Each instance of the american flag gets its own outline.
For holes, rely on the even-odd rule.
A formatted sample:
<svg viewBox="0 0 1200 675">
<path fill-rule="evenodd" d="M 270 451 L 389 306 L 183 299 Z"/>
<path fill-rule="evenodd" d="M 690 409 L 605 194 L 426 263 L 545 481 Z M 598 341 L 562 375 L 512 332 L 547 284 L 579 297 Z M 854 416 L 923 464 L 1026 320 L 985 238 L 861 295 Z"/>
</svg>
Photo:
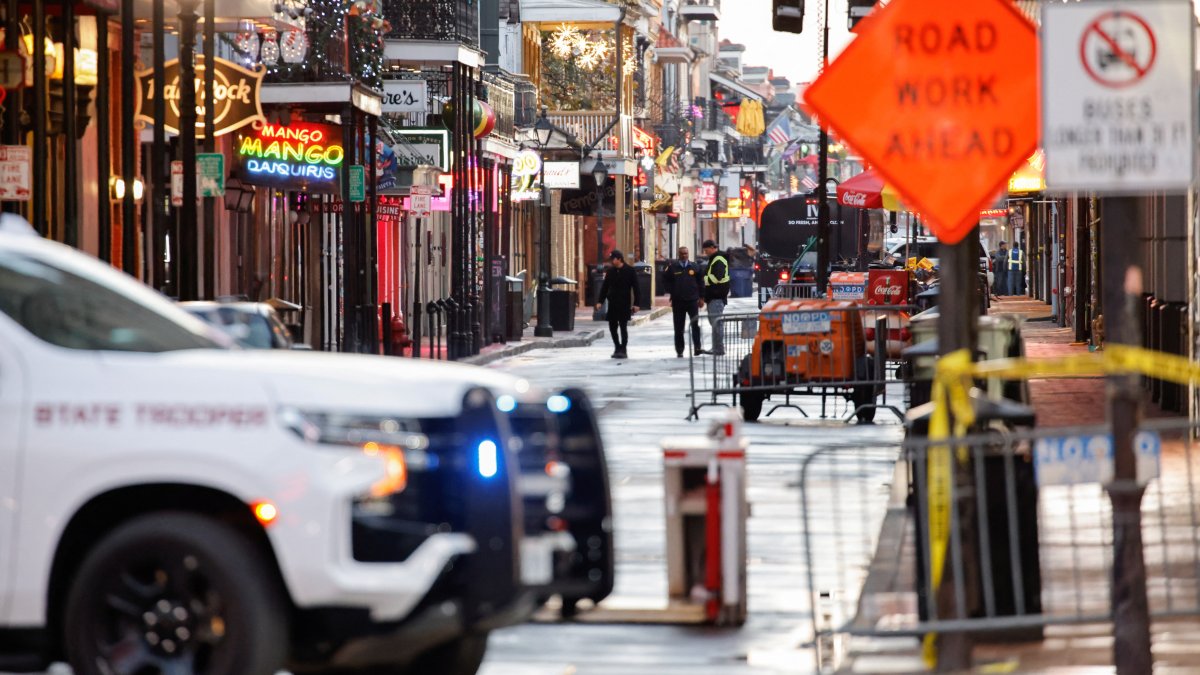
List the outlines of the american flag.
<svg viewBox="0 0 1200 675">
<path fill-rule="evenodd" d="M 791 139 L 791 129 L 786 114 L 780 114 L 767 129 L 766 134 L 769 140 L 776 145 L 786 145 Z"/>
<path fill-rule="evenodd" d="M 811 177 L 805 174 L 800 181 L 803 187 L 807 189 L 812 190 L 817 187 L 817 182 Z"/>
</svg>

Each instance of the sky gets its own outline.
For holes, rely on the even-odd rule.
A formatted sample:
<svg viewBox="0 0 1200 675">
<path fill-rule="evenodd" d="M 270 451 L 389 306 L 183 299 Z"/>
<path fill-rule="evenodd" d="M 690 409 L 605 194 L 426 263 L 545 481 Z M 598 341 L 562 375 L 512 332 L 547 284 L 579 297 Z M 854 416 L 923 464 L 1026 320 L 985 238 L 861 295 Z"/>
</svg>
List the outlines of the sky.
<svg viewBox="0 0 1200 675">
<path fill-rule="evenodd" d="M 743 62 L 746 66 L 767 66 L 774 69 L 776 76 L 784 75 L 794 83 L 809 82 L 815 78 L 819 63 L 817 37 L 821 27 L 818 23 L 818 6 L 823 0 L 807 0 L 803 34 L 775 32 L 771 29 L 772 0 L 723 0 L 722 5 L 722 17 L 718 23 L 718 36 L 747 46 Z M 847 29 L 847 0 L 829 0 L 830 60 L 849 42 L 850 35 Z"/>
</svg>

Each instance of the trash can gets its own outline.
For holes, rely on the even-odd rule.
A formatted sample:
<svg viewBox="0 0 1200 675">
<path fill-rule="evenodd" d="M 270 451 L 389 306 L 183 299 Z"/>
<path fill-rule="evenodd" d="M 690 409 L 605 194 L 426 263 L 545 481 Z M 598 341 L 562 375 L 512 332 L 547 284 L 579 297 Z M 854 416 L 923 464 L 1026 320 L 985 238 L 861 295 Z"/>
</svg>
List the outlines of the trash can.
<svg viewBox="0 0 1200 675">
<path fill-rule="evenodd" d="M 634 264 L 639 286 L 639 297 L 644 305 L 642 309 L 648 309 L 653 306 L 653 299 L 651 296 L 652 267 L 647 263 L 643 262 L 639 262 Z"/>
<path fill-rule="evenodd" d="M 506 295 L 505 336 L 508 341 L 519 341 L 523 338 L 524 322 L 524 279 L 520 277 L 506 276 L 506 282 L 507 288 Z"/>
<path fill-rule="evenodd" d="M 746 496 L 745 452 L 749 441 L 741 436 L 741 417 L 736 411 L 730 411 L 712 425 L 707 436 L 672 439 L 663 443 L 664 485 L 669 603 L 702 606 L 706 622 L 716 625 L 742 625 L 746 618 L 747 521 L 749 512 Z"/>
<path fill-rule="evenodd" d="M 731 280 L 730 293 L 731 297 L 742 298 L 753 296 L 753 268 L 734 268 L 730 270 Z"/>
<path fill-rule="evenodd" d="M 1013 579 L 1015 574 L 1020 579 L 1025 616 L 1042 613 L 1038 512 L 1039 493 L 1032 458 L 1029 453 L 1015 452 L 1011 462 L 1002 452 L 985 452 L 982 470 L 972 467 L 967 469 L 977 482 L 981 476 L 983 485 L 973 484 L 973 489 L 959 492 L 959 508 L 979 508 L 976 494 L 984 491 L 987 530 L 962 540 L 975 543 L 977 553 L 982 554 L 981 542 L 988 544 L 995 613 L 997 617 L 1016 616 L 1017 592 Z M 997 421 L 1010 428 L 1035 426 L 1035 413 L 1031 407 L 1008 400 L 995 401 L 978 391 L 972 391 L 970 401 L 977 415 L 975 432 L 981 432 Z M 910 481 L 908 506 L 915 529 L 914 541 L 926 541 L 927 522 L 920 516 L 927 496 L 922 489 L 928 487 L 927 481 L 916 478 L 928 471 L 926 453 L 918 453 L 909 463 Z M 919 619 L 930 619 L 930 605 L 936 601 L 926 578 L 925 546 L 917 545 L 914 571 Z M 1043 626 L 1036 625 L 973 633 L 974 638 L 982 643 L 1043 640 Z M 934 404 L 927 404 L 910 410 L 906 420 L 906 435 L 910 438 L 926 437 Z M 968 607 L 969 617 L 985 617 L 982 573 L 967 576 L 968 594 L 980 599 L 978 608 Z M 1016 532 L 1019 552 L 1013 550 L 1010 534 L 1010 513 L 1014 516 L 1011 530 Z M 968 519 L 974 528 L 982 521 L 977 514 Z M 946 570 L 951 568 L 952 553 L 948 551 L 945 560 Z M 938 616 L 943 621 L 956 616 Z M 981 570 L 984 562 L 980 561 L 977 567 Z M 1011 489 L 1013 502 L 1008 502 Z"/>
<path fill-rule="evenodd" d="M 588 277 L 586 293 L 589 306 L 595 306 L 598 302 L 598 296 L 603 283 L 606 268 L 602 265 L 590 265 L 588 268 Z"/>
<path fill-rule="evenodd" d="M 574 331 L 576 308 L 578 304 L 578 293 L 573 289 L 578 285 L 576 280 L 560 276 L 551 279 L 549 283 L 552 289 L 550 293 L 550 321 L 553 331 Z M 555 289 L 556 285 L 567 287 Z"/>
</svg>

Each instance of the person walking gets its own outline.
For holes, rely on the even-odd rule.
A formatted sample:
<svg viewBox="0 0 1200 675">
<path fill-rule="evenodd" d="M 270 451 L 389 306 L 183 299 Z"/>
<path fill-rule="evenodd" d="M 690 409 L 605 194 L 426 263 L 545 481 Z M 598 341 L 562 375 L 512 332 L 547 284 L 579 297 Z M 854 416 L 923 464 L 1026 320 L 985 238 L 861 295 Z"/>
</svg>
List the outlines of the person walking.
<svg viewBox="0 0 1200 675">
<path fill-rule="evenodd" d="M 1014 240 L 1014 244 L 1012 248 L 1009 252 L 1008 261 L 1008 284 L 1009 294 L 1014 296 L 1023 295 L 1025 291 L 1024 284 L 1024 274 L 1025 262 L 1024 253 L 1019 240 Z"/>
<path fill-rule="evenodd" d="M 1008 294 L 1008 253 L 1006 241 L 1000 241 L 997 249 L 992 256 L 992 263 L 994 279 L 993 284 L 993 295 L 999 296 Z"/>
<path fill-rule="evenodd" d="M 607 317 L 615 349 L 612 358 L 623 359 L 627 358 L 628 331 L 628 323 L 633 313 L 639 312 L 641 303 L 639 286 L 636 273 L 632 267 L 626 264 L 623 253 L 614 249 L 610 255 L 612 264 L 607 270 L 597 299 L 596 310 L 601 309 L 604 302 L 608 302 Z"/>
<path fill-rule="evenodd" d="M 698 310 L 704 290 L 704 282 L 698 265 L 689 259 L 690 253 L 688 247 L 679 247 L 677 254 L 679 258 L 668 267 L 666 279 L 673 313 L 674 323 L 675 351 L 680 359 L 684 354 L 685 346 L 685 322 L 690 321 L 694 354 L 699 355 L 702 351 L 701 332 L 698 320 Z"/>
<path fill-rule="evenodd" d="M 707 313 L 712 332 L 712 350 L 707 352 L 717 356 L 724 355 L 722 318 L 729 294 L 731 278 L 728 261 L 720 251 L 713 240 L 706 240 L 701 247 L 709 260 L 704 279 L 705 289 L 703 302 L 708 304 Z"/>
</svg>

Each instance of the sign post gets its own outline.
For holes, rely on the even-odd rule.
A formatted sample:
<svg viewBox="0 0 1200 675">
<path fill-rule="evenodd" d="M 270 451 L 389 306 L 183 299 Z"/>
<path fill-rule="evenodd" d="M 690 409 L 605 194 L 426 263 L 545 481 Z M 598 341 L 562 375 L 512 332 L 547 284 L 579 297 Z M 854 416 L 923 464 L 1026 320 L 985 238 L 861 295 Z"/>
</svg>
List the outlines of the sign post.
<svg viewBox="0 0 1200 675">
<path fill-rule="evenodd" d="M 352 165 L 348 167 L 349 173 L 349 200 L 353 203 L 358 203 L 365 202 L 366 198 L 365 169 L 364 165 Z"/>
<path fill-rule="evenodd" d="M 199 184 L 199 195 L 206 198 L 213 197 L 223 197 L 225 193 L 225 178 L 224 153 L 197 153 L 197 173 Z"/>
<path fill-rule="evenodd" d="M 1045 6 L 1043 13 L 1043 134 L 1046 144 L 1046 188 L 1057 191 L 1083 191 L 1112 195 L 1104 200 L 1101 251 L 1104 274 L 1101 305 L 1110 344 L 1141 345 L 1140 323 L 1136 318 L 1142 290 L 1141 252 L 1136 234 L 1141 206 L 1137 193 L 1186 191 L 1195 179 L 1194 21 L 1191 3 L 1183 0 L 1146 0 L 1135 3 L 1097 1 L 1080 4 Z M 1106 484 L 1113 510 L 1112 612 L 1114 629 L 1113 660 L 1120 675 L 1150 672 L 1153 664 L 1140 505 L 1146 488 L 1138 482 L 1135 435 L 1141 422 L 1141 397 L 1136 376 L 1110 377 L 1108 415 L 1112 427 L 1113 479 Z"/>
<path fill-rule="evenodd" d="M 432 208 L 431 188 L 424 186 L 417 186 L 415 185 L 411 187 L 409 202 L 409 210 L 411 215 L 415 217 L 426 217 L 430 216 Z"/>
<path fill-rule="evenodd" d="M 31 197 L 31 178 L 32 150 L 27 146 L 0 146 L 0 201 L 28 201 Z"/>
<path fill-rule="evenodd" d="M 859 36 L 804 94 L 808 105 L 893 186 L 912 209 L 923 214 L 943 245 L 941 315 L 938 340 L 943 353 L 974 352 L 978 262 L 972 249 L 980 211 L 993 203 L 1011 175 L 1036 149 L 1038 138 L 1037 111 L 1037 29 L 1008 0 L 977 0 L 951 3 L 916 0 L 894 0 L 876 9 L 858 28 Z M 951 504 L 957 509 L 964 570 L 977 569 L 977 550 L 967 542 L 975 541 L 973 498 L 962 499 L 974 477 L 969 462 L 957 462 L 946 447 L 930 453 L 925 501 L 931 577 L 930 602 L 940 619 L 960 618 L 976 604 L 978 591 L 969 579 L 957 579 L 945 556 L 952 535 Z M 960 632 L 925 636 L 926 662 L 942 671 L 971 668 L 970 635 Z M 958 597 L 954 586 L 962 586 L 968 597 Z"/>
</svg>

